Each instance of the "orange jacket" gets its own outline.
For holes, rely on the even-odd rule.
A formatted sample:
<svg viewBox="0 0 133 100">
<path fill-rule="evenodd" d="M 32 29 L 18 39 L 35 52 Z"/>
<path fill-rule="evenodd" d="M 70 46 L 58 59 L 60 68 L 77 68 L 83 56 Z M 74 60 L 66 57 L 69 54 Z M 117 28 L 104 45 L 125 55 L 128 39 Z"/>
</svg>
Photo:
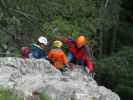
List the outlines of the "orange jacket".
<svg viewBox="0 0 133 100">
<path fill-rule="evenodd" d="M 64 65 L 68 63 L 68 60 L 64 52 L 62 51 L 64 50 L 58 49 L 53 49 L 51 50 L 50 50 L 48 54 L 48 58 L 53 64 L 57 69 L 61 69 L 65 66 Z"/>
</svg>

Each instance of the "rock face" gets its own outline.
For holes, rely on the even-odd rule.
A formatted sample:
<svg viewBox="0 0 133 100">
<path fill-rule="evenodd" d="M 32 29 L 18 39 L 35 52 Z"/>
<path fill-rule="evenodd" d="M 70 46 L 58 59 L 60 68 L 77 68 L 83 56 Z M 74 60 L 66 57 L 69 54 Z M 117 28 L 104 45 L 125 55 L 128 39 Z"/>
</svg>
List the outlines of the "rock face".
<svg viewBox="0 0 133 100">
<path fill-rule="evenodd" d="M 27 96 L 32 96 L 33 91 L 37 91 L 42 92 L 40 91 L 46 90 L 50 98 L 50 100 L 120 100 L 119 96 L 111 91 L 112 90 L 106 89 L 106 88 L 102 86 L 98 86 L 95 80 L 86 78 L 80 67 L 78 66 L 72 71 L 68 71 L 63 75 L 57 70 L 47 61 L 43 59 L 41 60 L 30 59 L 26 59 L 7 57 L 9 58 L 0 58 L 0 86 L 13 89 L 12 88 L 16 91 L 20 91 L 16 93 Z"/>
</svg>

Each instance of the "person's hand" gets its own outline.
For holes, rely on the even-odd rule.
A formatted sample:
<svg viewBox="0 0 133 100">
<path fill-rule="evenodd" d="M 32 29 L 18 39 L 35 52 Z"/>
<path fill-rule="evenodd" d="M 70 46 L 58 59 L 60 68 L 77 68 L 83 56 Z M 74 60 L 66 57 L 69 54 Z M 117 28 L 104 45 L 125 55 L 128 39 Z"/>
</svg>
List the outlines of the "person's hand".
<svg viewBox="0 0 133 100">
<path fill-rule="evenodd" d="M 88 74 L 90 73 L 90 69 L 87 67 L 85 67 L 86 70 Z"/>
</svg>

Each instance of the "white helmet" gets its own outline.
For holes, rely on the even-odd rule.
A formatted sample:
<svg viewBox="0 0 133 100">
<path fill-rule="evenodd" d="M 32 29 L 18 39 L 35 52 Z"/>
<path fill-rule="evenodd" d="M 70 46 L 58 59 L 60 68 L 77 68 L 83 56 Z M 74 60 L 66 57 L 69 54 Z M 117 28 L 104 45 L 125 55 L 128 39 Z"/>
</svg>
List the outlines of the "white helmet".
<svg viewBox="0 0 133 100">
<path fill-rule="evenodd" d="M 40 36 L 38 39 L 39 44 L 40 43 L 44 43 L 42 44 L 46 45 L 48 44 L 48 41 L 46 37 Z"/>
</svg>

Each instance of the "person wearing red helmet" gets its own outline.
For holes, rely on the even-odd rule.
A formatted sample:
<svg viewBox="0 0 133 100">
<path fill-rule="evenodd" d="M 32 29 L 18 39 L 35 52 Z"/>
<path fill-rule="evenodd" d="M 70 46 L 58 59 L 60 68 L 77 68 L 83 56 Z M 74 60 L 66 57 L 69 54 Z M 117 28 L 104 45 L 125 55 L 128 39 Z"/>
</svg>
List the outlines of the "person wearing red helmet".
<svg viewBox="0 0 133 100">
<path fill-rule="evenodd" d="M 82 35 L 81 35 L 75 40 L 69 39 L 65 39 L 64 43 L 67 45 L 69 51 L 68 56 L 69 63 L 70 62 L 74 60 L 78 63 L 78 64 L 88 66 L 86 67 L 85 68 L 88 73 L 91 73 L 93 70 L 93 65 L 92 60 L 89 53 L 91 52 L 88 52 L 87 41 L 86 37 Z"/>
</svg>

